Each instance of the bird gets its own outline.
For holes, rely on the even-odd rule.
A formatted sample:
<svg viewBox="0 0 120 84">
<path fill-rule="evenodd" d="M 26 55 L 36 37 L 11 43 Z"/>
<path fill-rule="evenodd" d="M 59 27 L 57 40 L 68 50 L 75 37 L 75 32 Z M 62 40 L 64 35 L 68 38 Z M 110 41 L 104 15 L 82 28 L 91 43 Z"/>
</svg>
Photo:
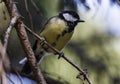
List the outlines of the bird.
<svg viewBox="0 0 120 84">
<path fill-rule="evenodd" d="M 45 40 L 46 41 L 50 44 L 55 48 L 59 50 L 60 51 L 61 51 L 71 38 L 74 32 L 74 30 L 77 24 L 81 22 L 86 22 L 80 18 L 78 14 L 74 11 L 63 11 L 61 12 L 57 15 L 52 17 L 49 19 L 48 20 L 45 24 L 43 29 L 40 34 L 40 37 L 43 37 Z M 43 41 L 37 40 L 36 40 L 34 45 L 33 47 L 33 51 L 34 51 L 37 64 L 41 63 L 40 62 L 43 58 L 44 57 L 50 53 L 56 54 L 55 52 L 45 45 L 41 45 L 41 42 Z M 19 62 L 21 63 L 19 64 L 24 64 L 23 68 L 22 68 L 21 72 L 26 74 L 30 74 L 32 71 L 29 64 L 27 60 L 27 58 L 25 58 Z"/>
</svg>

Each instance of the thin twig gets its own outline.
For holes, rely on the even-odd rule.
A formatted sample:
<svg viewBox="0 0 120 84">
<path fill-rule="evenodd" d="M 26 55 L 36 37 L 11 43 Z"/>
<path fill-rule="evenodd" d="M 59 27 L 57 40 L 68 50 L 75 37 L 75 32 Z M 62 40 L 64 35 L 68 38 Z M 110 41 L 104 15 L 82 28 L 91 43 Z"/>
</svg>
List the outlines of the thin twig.
<svg viewBox="0 0 120 84">
<path fill-rule="evenodd" d="M 7 66 L 7 64 L 3 64 L 4 62 L 1 61 L 3 61 L 6 60 L 9 65 L 9 60 L 8 59 L 6 59 L 6 50 L 7 50 L 7 45 L 8 45 L 9 38 L 11 31 L 15 23 L 16 23 L 17 20 L 17 17 L 14 17 L 11 20 L 10 24 L 9 24 L 9 27 L 7 29 L 6 33 L 5 33 L 5 37 L 4 37 L 4 44 L 3 44 L 3 48 L 1 49 L 1 55 L 2 57 L 0 61 L 2 62 L 2 65 L 5 65 L 4 68 L 7 68 L 7 67 L 5 67 L 5 66 Z M 2 76 L 2 78 L 4 77 L 4 80 L 5 80 L 5 78 L 6 76 Z M 8 65 L 8 67 L 9 67 L 7 70 L 9 69 L 10 70 L 9 68 L 11 67 Z M 7 84 L 7 83 L 1 83 L 1 84 Z M 7 74 L 4 71 L 5 75 Z M 1 69 L 2 67 L 0 67 Z M 1 64 L 1 63 L 0 64 Z M 3 74 L 3 73 L 2 74 Z M 7 81 L 7 80 L 6 81 Z M 4 82 L 4 81 L 3 81 Z"/>
<path fill-rule="evenodd" d="M 14 26 L 18 28 L 16 28 L 18 32 L 18 34 L 19 36 L 23 45 L 23 47 L 27 55 L 28 61 L 30 65 L 32 70 L 33 70 L 33 73 L 37 82 L 39 83 L 37 84 L 46 84 L 46 81 L 45 81 L 43 76 L 39 68 L 36 64 L 36 60 L 33 52 L 29 41 L 27 35 L 27 34 L 24 27 L 21 25 L 23 25 L 23 21 L 22 23 L 21 18 L 18 12 L 18 10 L 15 3 L 13 3 L 13 0 L 4 0 L 4 1 L 6 5 L 9 10 L 9 12 L 10 12 L 12 17 L 14 17 L 12 21 L 11 19 L 11 24 L 9 25 L 10 27 L 9 32 Z M 6 52 L 7 43 L 8 43 L 9 31 L 8 33 L 8 34 L 5 38 L 5 46 L 4 44 L 5 48 L 4 51 Z M 7 41 L 6 40 L 7 38 Z"/>
<path fill-rule="evenodd" d="M 13 16 L 7 29 L 5 34 L 3 47 L 2 52 L 2 56 L 4 57 L 6 53 L 8 42 L 8 38 L 9 40 L 10 33 L 12 29 L 16 23 L 19 17 L 19 14 L 16 13 L 17 9 L 16 11 L 16 6 L 13 4 L 11 8 L 13 8 L 11 10 L 12 16 Z M 10 3 L 11 5 L 11 0 Z"/>
<path fill-rule="evenodd" d="M 9 63 L 9 60 L 7 60 L 7 57 L 6 54 L 3 58 L 2 52 L 3 46 L 1 42 L 1 39 L 0 41 L 0 84 L 7 84 L 7 82 L 6 73 L 9 69 L 8 62 L 6 65 L 5 62 L 8 61 Z M 6 70 L 7 68 L 7 71 Z"/>
<path fill-rule="evenodd" d="M 26 2 L 30 0 L 23 0 L 25 1 L 25 5 L 26 11 L 29 17 L 30 21 L 31 29 L 33 29 L 33 23 L 32 16 L 29 10 L 28 6 L 28 2 Z"/>
<path fill-rule="evenodd" d="M 18 16 L 16 16 L 12 18 L 8 28 L 7 28 L 4 39 L 3 52 L 3 54 L 6 53 L 7 45 L 8 45 L 8 41 L 10 34 L 11 31 L 18 18 L 16 17 Z"/>
<path fill-rule="evenodd" d="M 5 56 L 6 56 L 7 46 L 8 45 L 9 38 L 12 28 L 14 27 L 19 17 L 19 14 L 16 14 L 15 12 L 16 12 L 16 9 L 15 8 L 17 7 L 15 5 L 12 5 L 12 7 L 11 7 L 12 9 L 10 9 L 11 10 L 11 14 L 13 17 L 12 17 L 9 25 L 5 33 L 5 36 L 4 36 L 4 44 L 3 44 L 3 47 L 2 50 L 1 50 L 2 52 L 1 51 L 2 59 L 5 59 Z M 9 62 L 9 60 L 8 60 L 6 58 L 7 62 Z M 8 66 L 9 68 L 11 68 Z M 13 14 L 13 13 L 15 13 Z M 6 64 L 6 65 L 8 65 Z M 9 64 L 9 63 L 8 63 Z M 4 65 L 4 64 L 3 64 Z"/>
<path fill-rule="evenodd" d="M 37 80 L 38 84 L 46 84 L 46 81 L 45 81 L 40 69 L 39 68 L 36 63 L 36 61 L 34 53 L 31 47 L 31 45 L 28 39 L 27 32 L 26 34 L 25 28 L 22 21 L 20 22 L 19 22 L 16 29 L 21 40 L 21 42 L 23 46 L 25 52 L 29 63 L 34 75 L 36 80 Z"/>
<path fill-rule="evenodd" d="M 5 59 L 8 64 L 4 64 L 4 62 L 2 62 L 2 66 L 3 64 L 4 68 L 7 68 L 8 72 L 10 70 L 9 61 L 10 60 L 6 59 L 6 52 L 9 39 L 10 34 L 12 29 L 16 23 L 18 18 L 17 14 L 16 16 L 14 16 L 11 20 L 9 25 L 5 33 L 4 42 L 3 47 L 1 51 L 2 60 L 1 61 L 3 60 L 4 61 Z M 13 9 L 12 12 L 17 11 Z M 3 76 L 5 80 L 5 78 L 7 76 Z M 8 68 L 6 67 L 4 66 L 8 66 Z M 5 82 L 4 84 L 6 84 Z M 13 6 L 14 8 L 14 5 Z M 3 84 L 3 83 L 2 82 L 2 84 Z"/>
<path fill-rule="evenodd" d="M 33 72 L 37 78 L 35 79 L 37 80 L 39 84 L 46 84 L 46 83 L 42 75 L 40 70 L 37 65 L 35 65 L 36 62 L 34 54 L 31 47 L 28 39 L 27 36 L 25 29 L 26 27 L 26 31 L 27 30 L 37 38 L 40 40 L 41 40 L 43 39 L 33 32 L 27 27 L 24 25 L 22 21 L 19 21 L 17 25 L 18 28 L 16 28 L 21 39 L 21 41 L 24 47 L 25 52 L 26 52 L 29 63 L 31 66 L 31 70 L 32 68 Z M 83 75 L 84 79 L 88 81 L 89 84 L 92 84 L 88 77 L 88 75 L 85 71 L 80 68 L 66 57 L 64 56 L 66 55 L 62 55 L 62 59 L 63 58 L 73 66 L 79 71 L 80 71 L 80 75 Z M 15 17 L 16 16 L 17 18 L 16 20 L 15 18 L 15 23 L 10 25 L 13 25 L 10 27 L 13 27 L 17 21 L 18 19 L 18 15 L 19 15 L 15 4 L 13 3 L 12 3 L 14 7 L 15 11 L 12 11 L 12 15 Z M 57 53 L 57 54 L 61 55 L 61 52 L 60 51 L 56 49 L 48 43 L 45 41 L 44 42 L 45 46 L 46 45 Z M 6 42 L 5 45 L 3 46 L 8 46 L 6 44 L 7 44 Z M 9 0 L 11 1 L 13 0 Z M 7 2 L 6 4 L 8 4 Z M 9 7 L 8 8 L 9 10 Z M 16 15 L 17 14 L 17 17 Z"/>
<path fill-rule="evenodd" d="M 11 79 L 10 79 L 9 75 L 6 75 L 6 76 L 12 84 L 15 84 L 13 80 Z"/>
<path fill-rule="evenodd" d="M 30 0 L 33 5 L 35 8 L 38 14 L 40 11 L 39 9 L 33 0 Z"/>
<path fill-rule="evenodd" d="M 80 72 L 80 75 L 83 75 L 84 79 L 88 81 L 89 84 L 93 84 L 92 83 L 88 76 L 87 72 L 80 68 L 74 63 L 63 54 L 62 57 L 62 58 L 68 62 Z M 29 29 L 31 28 L 29 28 L 25 25 L 24 25 L 27 31 L 28 31 L 38 39 L 41 41 L 43 38 L 38 35 L 32 31 Z M 45 41 L 44 42 L 45 46 L 46 45 L 58 54 L 61 55 L 61 52 L 48 43 Z"/>
<path fill-rule="evenodd" d="M 18 76 L 18 80 L 19 79 L 21 84 L 24 84 L 22 80 L 22 78 L 18 71 L 16 70 L 13 71 L 17 74 L 15 75 Z"/>
</svg>

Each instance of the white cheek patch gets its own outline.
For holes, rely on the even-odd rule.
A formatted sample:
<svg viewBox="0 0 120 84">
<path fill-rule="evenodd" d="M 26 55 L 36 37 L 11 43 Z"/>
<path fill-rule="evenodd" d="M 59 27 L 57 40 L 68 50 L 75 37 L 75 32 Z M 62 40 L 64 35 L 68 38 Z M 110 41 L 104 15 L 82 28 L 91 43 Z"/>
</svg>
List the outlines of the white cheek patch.
<svg viewBox="0 0 120 84">
<path fill-rule="evenodd" d="M 65 19 L 65 20 L 70 21 L 77 21 L 77 18 L 75 18 L 71 15 L 67 13 L 63 14 L 63 15 Z"/>
</svg>

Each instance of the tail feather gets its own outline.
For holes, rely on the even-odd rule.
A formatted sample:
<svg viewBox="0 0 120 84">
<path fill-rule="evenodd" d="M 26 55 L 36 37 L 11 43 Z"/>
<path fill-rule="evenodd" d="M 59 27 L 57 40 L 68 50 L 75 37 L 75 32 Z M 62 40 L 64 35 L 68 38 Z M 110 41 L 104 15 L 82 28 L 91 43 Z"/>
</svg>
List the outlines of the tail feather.
<svg viewBox="0 0 120 84">
<path fill-rule="evenodd" d="M 27 57 L 25 61 L 25 57 L 24 59 L 19 62 L 19 63 L 23 61 L 24 62 L 26 62 L 21 64 L 25 64 L 24 65 L 21 71 L 22 73 L 29 74 L 33 71 L 32 70 L 30 66 L 28 60 L 27 62 Z M 36 59 L 38 65 L 40 62 L 44 57 L 45 56 L 36 56 L 37 58 Z M 38 57 L 39 57 L 39 58 L 38 59 Z"/>
<path fill-rule="evenodd" d="M 19 64 L 23 65 L 27 62 L 27 58 L 26 57 L 24 58 L 23 59 L 19 61 Z"/>
<path fill-rule="evenodd" d="M 36 40 L 34 47 L 33 45 L 33 50 L 35 54 L 36 62 L 37 64 L 41 64 L 40 63 L 45 56 L 51 53 L 49 52 L 48 52 L 43 49 L 41 49 L 41 46 L 37 46 L 37 42 Z M 30 66 L 26 57 L 19 62 L 19 63 L 24 65 L 21 72 L 26 74 L 30 74 L 32 71 Z"/>
<path fill-rule="evenodd" d="M 23 67 L 21 72 L 26 74 L 30 74 L 32 71 L 30 66 L 28 62 L 28 60 Z"/>
</svg>

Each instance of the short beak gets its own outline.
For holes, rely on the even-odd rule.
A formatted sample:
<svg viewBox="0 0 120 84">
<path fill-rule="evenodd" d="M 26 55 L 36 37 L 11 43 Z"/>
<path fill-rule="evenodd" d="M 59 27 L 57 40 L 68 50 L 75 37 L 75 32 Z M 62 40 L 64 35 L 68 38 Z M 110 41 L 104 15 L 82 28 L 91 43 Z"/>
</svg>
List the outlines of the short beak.
<svg viewBox="0 0 120 84">
<path fill-rule="evenodd" d="M 77 22 L 86 22 L 84 20 L 80 20 Z"/>
</svg>

